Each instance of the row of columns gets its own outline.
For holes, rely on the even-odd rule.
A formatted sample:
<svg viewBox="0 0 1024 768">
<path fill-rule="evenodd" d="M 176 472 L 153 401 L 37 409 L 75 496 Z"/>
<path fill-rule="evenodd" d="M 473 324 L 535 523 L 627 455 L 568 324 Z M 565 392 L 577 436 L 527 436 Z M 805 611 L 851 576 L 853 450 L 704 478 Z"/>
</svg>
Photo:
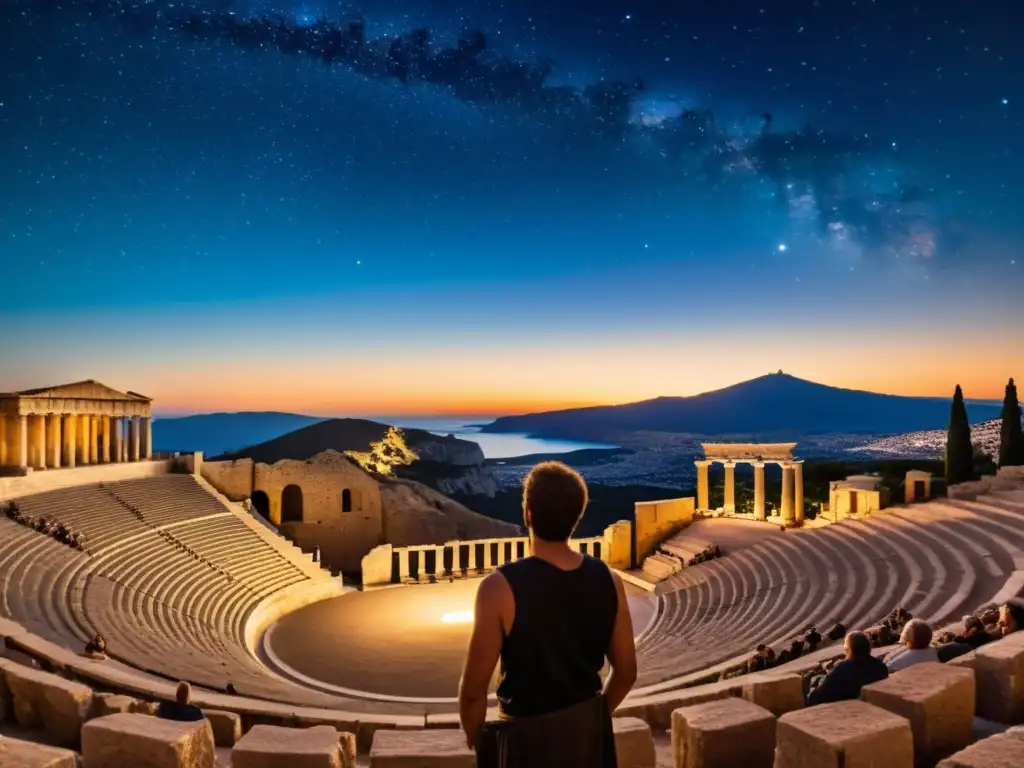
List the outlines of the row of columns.
<svg viewBox="0 0 1024 768">
<path fill-rule="evenodd" d="M 55 413 L 51 414 L 0 415 L 0 467 L 23 469 L 71 468 L 75 466 L 148 460 L 152 455 L 152 427 L 150 418 Z"/>
<path fill-rule="evenodd" d="M 425 545 L 396 548 L 392 551 L 398 556 L 399 580 L 403 582 L 411 577 L 411 552 L 420 552 L 416 577 L 421 578 L 432 575 L 439 580 L 447 575 L 444 564 L 446 551 L 450 548 L 453 552 L 452 571 L 461 571 L 460 554 L 461 546 L 468 546 L 469 553 L 467 570 L 471 572 L 493 570 L 506 563 L 530 556 L 530 545 L 527 537 L 449 542 L 444 545 Z M 599 556 L 605 561 L 608 555 L 601 536 L 592 538 L 570 540 L 570 546 L 578 551 L 595 556 L 596 544 L 601 544 Z M 434 569 L 432 573 L 427 572 L 425 554 L 430 551 L 435 553 Z M 483 557 L 478 557 L 478 545 L 482 545 Z"/>
<path fill-rule="evenodd" d="M 798 525 L 804 522 L 804 508 L 802 467 L 803 461 L 779 462 L 782 470 L 782 485 L 781 514 L 785 525 Z M 751 461 L 754 471 L 754 516 L 756 520 L 766 520 L 764 461 Z M 709 510 L 709 467 L 713 462 L 709 459 L 694 461 L 697 468 L 697 508 L 701 510 Z M 724 469 L 723 511 L 727 514 L 735 514 L 735 471 L 736 461 L 722 461 Z"/>
</svg>

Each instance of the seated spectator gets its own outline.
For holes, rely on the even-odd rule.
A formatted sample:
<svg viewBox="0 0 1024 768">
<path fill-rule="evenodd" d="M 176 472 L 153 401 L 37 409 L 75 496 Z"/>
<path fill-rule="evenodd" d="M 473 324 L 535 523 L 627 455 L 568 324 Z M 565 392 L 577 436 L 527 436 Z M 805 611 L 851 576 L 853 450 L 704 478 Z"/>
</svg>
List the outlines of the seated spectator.
<svg viewBox="0 0 1024 768">
<path fill-rule="evenodd" d="M 998 624 L 999 632 L 999 636 L 1005 636 L 1024 628 L 1024 606 L 1016 602 L 1008 602 L 1000 607 Z"/>
<path fill-rule="evenodd" d="M 954 642 L 959 642 L 970 646 L 972 650 L 977 648 L 993 639 L 988 633 L 981 619 L 976 616 L 969 615 L 963 617 L 964 629 L 962 633 L 954 638 Z"/>
<path fill-rule="evenodd" d="M 85 647 L 85 655 L 90 658 L 100 660 L 107 658 L 105 640 L 101 635 L 97 634 L 94 638 L 87 643 Z"/>
<path fill-rule="evenodd" d="M 987 633 L 994 638 L 998 638 L 1002 635 L 999 625 L 1000 612 L 998 608 L 989 608 L 981 613 L 980 617 Z"/>
<path fill-rule="evenodd" d="M 845 659 L 832 666 L 821 682 L 808 693 L 807 700 L 808 706 L 847 700 L 858 699 L 863 686 L 885 679 L 890 674 L 884 663 L 872 656 L 870 643 L 864 632 L 854 631 L 847 635 L 844 642 Z"/>
<path fill-rule="evenodd" d="M 973 615 L 968 615 L 963 617 L 964 628 L 961 634 L 955 635 L 950 632 L 945 632 L 940 635 L 937 650 L 939 661 L 944 663 L 972 651 L 994 638 L 987 632 L 981 619 Z"/>
<path fill-rule="evenodd" d="M 901 638 L 902 647 L 892 652 L 885 657 L 884 662 L 890 672 L 895 672 L 921 662 L 939 660 L 937 650 L 931 646 L 932 634 L 932 629 L 927 623 L 920 619 L 912 619 L 905 625 Z"/>
<path fill-rule="evenodd" d="M 177 689 L 175 702 L 161 702 L 158 707 L 156 715 L 160 718 L 177 721 L 190 722 L 205 719 L 202 711 L 197 707 L 191 704 L 191 685 L 187 682 L 179 682 Z"/>
<path fill-rule="evenodd" d="M 822 637 L 815 627 L 811 625 L 806 633 L 804 639 L 808 654 L 816 651 L 822 640 Z"/>
<path fill-rule="evenodd" d="M 832 641 L 838 640 L 846 635 L 846 631 L 845 627 L 841 622 L 837 622 L 829 631 L 827 635 L 828 639 Z"/>
</svg>

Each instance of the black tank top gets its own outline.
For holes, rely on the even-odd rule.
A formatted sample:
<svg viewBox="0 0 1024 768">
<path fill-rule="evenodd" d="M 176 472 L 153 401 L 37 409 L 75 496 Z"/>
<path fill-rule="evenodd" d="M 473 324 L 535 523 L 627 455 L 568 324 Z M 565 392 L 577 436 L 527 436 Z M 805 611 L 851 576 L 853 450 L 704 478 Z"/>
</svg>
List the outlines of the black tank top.
<svg viewBox="0 0 1024 768">
<path fill-rule="evenodd" d="M 541 559 L 530 557 L 503 565 L 499 569 L 511 588 L 515 606 L 514 625 L 503 641 L 497 697 L 502 715 L 515 718 L 542 715 L 572 706 L 596 695 L 602 688 L 601 672 L 610 643 L 618 606 L 618 595 L 611 573 L 602 561 L 584 555 L 581 566 L 567 572 Z"/>
</svg>

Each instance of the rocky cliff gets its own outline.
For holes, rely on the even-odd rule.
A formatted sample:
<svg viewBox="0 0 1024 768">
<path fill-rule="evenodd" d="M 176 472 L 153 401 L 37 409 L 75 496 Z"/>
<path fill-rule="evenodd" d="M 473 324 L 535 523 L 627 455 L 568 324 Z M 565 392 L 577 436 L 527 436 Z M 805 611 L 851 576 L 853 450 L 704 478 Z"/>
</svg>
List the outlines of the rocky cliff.
<svg viewBox="0 0 1024 768">
<path fill-rule="evenodd" d="M 381 501 L 384 519 L 384 540 L 395 546 L 407 546 L 421 544 L 441 544 L 451 540 L 520 536 L 521 532 L 518 526 L 496 520 L 474 512 L 424 484 L 411 480 L 398 478 L 380 480 Z"/>
</svg>

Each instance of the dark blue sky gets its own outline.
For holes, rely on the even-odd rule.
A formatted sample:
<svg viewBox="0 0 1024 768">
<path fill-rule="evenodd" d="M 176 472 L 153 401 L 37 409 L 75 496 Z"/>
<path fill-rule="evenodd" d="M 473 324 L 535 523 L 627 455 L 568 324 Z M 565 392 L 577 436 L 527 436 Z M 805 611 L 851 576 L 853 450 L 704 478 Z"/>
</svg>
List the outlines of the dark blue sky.
<svg viewBox="0 0 1024 768">
<path fill-rule="evenodd" d="M 89 376 L 139 390 L 182 408 L 270 406 L 355 412 L 510 409 L 529 403 L 596 402 L 693 392 L 780 367 L 837 384 L 942 395 L 959 379 L 971 396 L 993 396 L 1024 359 L 1020 338 L 1023 228 L 1021 6 L 1004 2 L 607 2 L 367 2 L 357 8 L 336 3 L 156 2 L 13 0 L 0 11 L 0 255 L 10 290 L 0 311 L 0 346 L 15 366 L 0 375 L 0 390 Z M 470 28 L 485 32 L 486 49 L 462 56 L 440 54 Z M 431 30 L 425 59 L 390 45 L 419 26 Z M 362 16 L 367 43 L 330 48 Z M 528 84 L 509 75 L 546 58 L 554 65 Z M 909 347 L 920 355 L 894 370 L 887 364 Z M 373 376 L 383 357 L 393 369 L 385 383 Z M 607 96 L 618 79 L 629 84 L 628 96 Z M 874 363 L 850 366 L 850 349 Z"/>
</svg>

